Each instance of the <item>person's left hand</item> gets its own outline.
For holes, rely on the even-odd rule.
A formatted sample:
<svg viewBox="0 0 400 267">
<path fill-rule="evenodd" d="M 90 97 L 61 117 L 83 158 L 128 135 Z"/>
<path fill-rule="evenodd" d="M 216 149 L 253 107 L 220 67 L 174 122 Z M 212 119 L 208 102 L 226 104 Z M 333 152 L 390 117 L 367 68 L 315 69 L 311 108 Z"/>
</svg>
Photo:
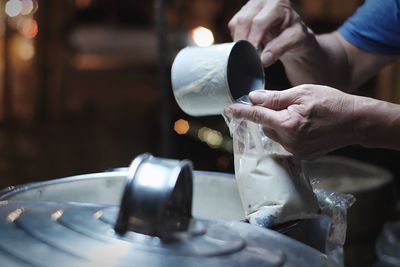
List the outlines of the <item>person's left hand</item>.
<svg viewBox="0 0 400 267">
<path fill-rule="evenodd" d="M 281 144 L 284 148 L 295 156 L 302 159 L 311 159 L 335 149 L 354 143 L 358 138 L 357 134 L 354 130 L 355 119 L 354 106 L 356 96 L 344 93 L 336 89 L 330 87 L 317 85 L 303 85 L 282 91 L 258 90 L 250 93 L 249 97 L 253 105 L 233 104 L 225 109 L 225 113 L 229 116 L 246 119 L 262 125 L 264 133 L 269 137 Z"/>
</svg>

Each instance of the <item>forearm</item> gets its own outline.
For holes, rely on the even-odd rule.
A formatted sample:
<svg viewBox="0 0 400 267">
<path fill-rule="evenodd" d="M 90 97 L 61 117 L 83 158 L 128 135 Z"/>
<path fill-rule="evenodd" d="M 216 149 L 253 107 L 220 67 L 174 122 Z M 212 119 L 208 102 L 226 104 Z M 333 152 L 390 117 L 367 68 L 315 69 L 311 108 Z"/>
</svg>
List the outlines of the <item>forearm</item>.
<svg viewBox="0 0 400 267">
<path fill-rule="evenodd" d="M 344 91 L 349 91 L 351 87 L 351 73 L 346 53 L 341 43 L 338 38 L 337 33 L 329 33 L 331 34 L 320 35 L 318 36 L 310 35 L 306 38 L 304 48 L 300 51 L 294 51 L 283 56 L 282 56 L 281 60 L 284 66 L 289 80 L 293 85 L 297 85 L 306 83 L 311 84 L 317 84 L 328 85 Z"/>
<path fill-rule="evenodd" d="M 366 147 L 386 148 L 400 150 L 400 105 L 399 105 L 365 97 L 357 97 L 355 104 L 354 111 L 355 118 L 354 127 L 355 137 L 356 135 L 359 139 L 357 143 Z"/>
</svg>

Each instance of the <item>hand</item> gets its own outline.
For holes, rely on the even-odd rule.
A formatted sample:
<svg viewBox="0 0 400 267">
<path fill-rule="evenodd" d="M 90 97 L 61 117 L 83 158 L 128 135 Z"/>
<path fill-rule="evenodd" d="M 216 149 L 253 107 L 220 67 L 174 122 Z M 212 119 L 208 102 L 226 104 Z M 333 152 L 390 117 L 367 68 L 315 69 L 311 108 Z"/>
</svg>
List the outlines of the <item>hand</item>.
<svg viewBox="0 0 400 267">
<path fill-rule="evenodd" d="M 247 40 L 253 44 L 257 49 L 262 49 L 261 59 L 265 67 L 269 66 L 281 57 L 290 57 L 294 53 L 303 54 L 302 49 L 306 48 L 309 41 L 316 43 L 314 35 L 311 30 L 307 28 L 298 15 L 292 8 L 290 0 L 249 0 L 242 8 L 231 20 L 228 25 L 232 36 L 235 41 L 240 40 Z"/>
<path fill-rule="evenodd" d="M 356 119 L 354 115 L 355 100 L 356 96 L 344 93 L 331 87 L 315 85 L 303 85 L 282 91 L 259 90 L 250 93 L 249 97 L 254 106 L 239 104 L 233 104 L 225 109 L 226 115 L 231 115 L 237 118 L 243 118 L 262 125 L 264 133 L 270 138 L 281 144 L 284 148 L 295 156 L 302 159 L 311 159 L 335 149 L 354 143 L 360 138 L 354 130 Z"/>
</svg>

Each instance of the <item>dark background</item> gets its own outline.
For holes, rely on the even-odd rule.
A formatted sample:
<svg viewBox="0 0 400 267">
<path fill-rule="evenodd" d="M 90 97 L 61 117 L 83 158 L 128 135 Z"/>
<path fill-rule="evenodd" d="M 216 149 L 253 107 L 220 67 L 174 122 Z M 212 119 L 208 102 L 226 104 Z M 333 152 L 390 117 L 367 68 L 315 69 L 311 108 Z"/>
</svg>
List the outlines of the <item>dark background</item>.
<svg viewBox="0 0 400 267">
<path fill-rule="evenodd" d="M 233 158 L 231 141 L 227 127 L 221 116 L 195 118 L 182 113 L 173 97 L 169 78 L 172 61 L 178 51 L 190 43 L 190 31 L 200 25 L 211 30 L 217 43 L 231 42 L 227 24 L 230 19 L 248 0 L 169 0 L 163 1 L 135 0 L 131 1 L 115 0 L 23 0 L 33 5 L 14 17 L 5 7 L 10 2 L 14 4 L 20 0 L 0 0 L 0 189 L 19 184 L 107 170 L 112 168 L 128 166 L 131 160 L 139 154 L 149 152 L 157 156 L 192 160 L 196 169 L 233 173 Z M 361 4 L 363 0 L 298 0 L 293 2 L 298 12 L 307 24 L 317 33 L 334 31 Z M 400 103 L 400 66 L 398 62 L 387 67 L 365 84 L 355 93 L 393 102 Z M 400 151 L 363 148 L 359 146 L 351 146 L 329 153 L 357 159 L 380 166 L 392 172 L 398 184 L 400 180 Z M 349 243 L 345 246 L 347 266 L 367 266 L 364 261 L 374 262 L 375 231 L 360 243 Z M 290 87 L 281 64 L 277 63 L 265 69 L 267 89 L 285 89 Z M 223 146 L 218 146 L 202 141 L 197 134 L 201 128 L 223 137 Z M 387 206 L 367 202 L 365 224 L 377 221 L 382 224 L 387 218 L 380 218 L 373 211 Z M 187 134 L 180 135 L 174 130 L 175 122 L 181 119 L 188 121 L 190 128 Z"/>
<path fill-rule="evenodd" d="M 5 1 L 2 1 L 0 37 L 1 70 L 0 79 L 0 187 L 85 173 L 102 171 L 111 168 L 125 166 L 137 155 L 144 152 L 150 152 L 157 156 L 191 159 L 196 169 L 233 172 L 233 159 L 231 147 L 213 147 L 199 140 L 195 130 L 204 127 L 219 131 L 229 143 L 229 132 L 221 116 L 198 118 L 190 117 L 181 112 L 171 94 L 169 72 L 172 61 L 177 52 L 187 44 L 189 31 L 198 25 L 211 29 L 217 42 L 231 42 L 227 26 L 228 21 L 247 0 L 185 0 L 166 1 L 160 6 L 161 1 L 69 0 L 51 1 L 40 0 L 33 2 L 39 6 L 29 14 L 12 17 L 3 14 Z M 310 27 L 317 33 L 328 32 L 337 28 L 356 8 L 362 1 L 354 0 L 328 0 L 320 1 L 293 1 L 299 12 Z M 394 102 L 398 101 L 399 81 L 396 75 L 397 68 L 394 64 L 369 81 L 358 93 Z M 396 177 L 400 175 L 398 165 L 400 153 L 396 151 L 369 149 L 353 146 L 333 152 L 380 165 L 392 171 Z M 290 87 L 282 66 L 279 62 L 266 69 L 267 88 L 284 89 Z M 183 117 L 191 126 L 191 134 L 179 135 L 174 131 L 174 122 Z M 32 36 L 23 31 L 22 24 L 28 19 L 36 20 L 39 31 Z M 159 24 L 162 13 L 166 24 Z"/>
</svg>

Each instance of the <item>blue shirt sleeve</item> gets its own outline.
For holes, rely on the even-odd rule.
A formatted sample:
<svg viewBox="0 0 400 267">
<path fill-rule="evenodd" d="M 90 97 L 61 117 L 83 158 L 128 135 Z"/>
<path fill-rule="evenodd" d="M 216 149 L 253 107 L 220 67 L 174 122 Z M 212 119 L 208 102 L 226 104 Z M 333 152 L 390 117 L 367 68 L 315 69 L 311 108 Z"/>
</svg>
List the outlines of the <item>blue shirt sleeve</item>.
<svg viewBox="0 0 400 267">
<path fill-rule="evenodd" d="M 362 6 L 358 8 L 354 15 L 347 20 L 339 29 L 340 34 L 349 42 L 361 49 L 373 53 L 386 54 L 393 55 L 400 54 L 400 0 L 366 0 Z"/>
</svg>

